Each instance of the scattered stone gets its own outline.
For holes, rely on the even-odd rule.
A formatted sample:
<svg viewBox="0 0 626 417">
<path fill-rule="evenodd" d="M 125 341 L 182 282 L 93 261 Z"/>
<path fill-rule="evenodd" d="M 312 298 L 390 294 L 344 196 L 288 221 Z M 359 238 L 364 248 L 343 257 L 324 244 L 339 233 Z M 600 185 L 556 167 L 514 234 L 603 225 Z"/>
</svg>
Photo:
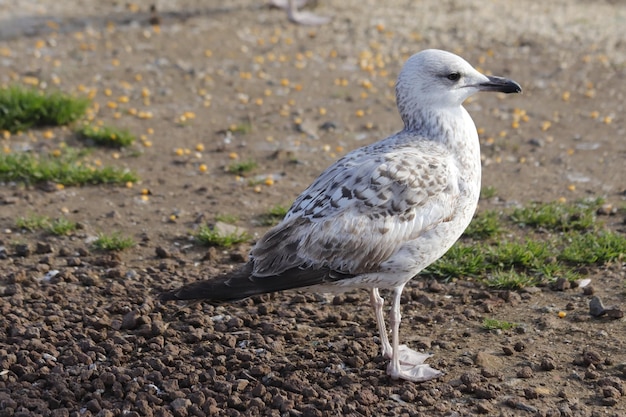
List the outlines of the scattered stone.
<svg viewBox="0 0 626 417">
<path fill-rule="evenodd" d="M 476 411 L 478 414 L 482 414 L 493 415 L 494 411 L 495 411 L 493 406 L 487 401 L 479 401 L 476 406 Z"/>
<path fill-rule="evenodd" d="M 548 356 L 544 356 L 541 361 L 540 365 L 540 369 L 544 371 L 551 371 L 555 369 L 556 369 L 556 364 L 553 358 L 552 358 Z"/>
<path fill-rule="evenodd" d="M 52 246 L 50 243 L 44 242 L 38 242 L 36 243 L 35 252 L 37 254 L 45 254 L 52 253 L 53 251 Z"/>
<path fill-rule="evenodd" d="M 480 351 L 475 355 L 474 362 L 476 365 L 487 370 L 491 373 L 496 373 L 496 369 L 501 369 L 503 365 L 503 362 L 501 358 L 489 353 L 484 351 Z"/>
<path fill-rule="evenodd" d="M 219 221 L 212 226 L 213 231 L 220 235 L 224 236 L 229 235 L 238 235 L 246 232 L 246 229 L 238 226 Z"/>
<path fill-rule="evenodd" d="M 205 254 L 202 259 L 204 261 L 215 261 L 219 259 L 219 253 L 216 247 L 210 246 L 207 250 Z"/>
<path fill-rule="evenodd" d="M 598 381 L 598 386 L 601 387 L 607 387 L 609 386 L 615 388 L 621 396 L 624 396 L 626 392 L 625 389 L 624 383 L 617 377 L 611 376 L 603 378 L 602 379 Z"/>
<path fill-rule="evenodd" d="M 602 315 L 606 314 L 606 311 L 601 300 L 598 296 L 594 296 L 589 302 L 589 311 L 591 316 L 598 317 L 602 316 Z"/>
<path fill-rule="evenodd" d="M 532 387 L 526 387 L 528 388 L 524 388 L 524 397 L 527 399 L 536 399 L 539 397 L 539 393 L 537 392 L 536 388 Z"/>
<path fill-rule="evenodd" d="M 519 341 L 514 344 L 514 350 L 517 352 L 521 352 L 525 350 L 526 349 L 526 345 L 521 341 Z"/>
<path fill-rule="evenodd" d="M 511 356 L 515 354 L 515 353 L 514 349 L 510 346 L 506 345 L 508 346 L 502 346 L 502 349 L 505 355 L 507 356 Z"/>
<path fill-rule="evenodd" d="M 324 131 L 333 131 L 337 129 L 337 125 L 335 122 L 331 121 L 327 121 L 320 125 L 319 128 Z"/>
<path fill-rule="evenodd" d="M 471 392 L 473 392 L 478 385 L 480 384 L 481 380 L 480 376 L 474 373 L 471 373 L 467 372 L 463 374 L 462 374 L 460 378 L 460 380 L 466 387 L 466 391 Z"/>
<path fill-rule="evenodd" d="M 68 257 L 70 258 L 66 258 L 66 262 L 67 266 L 74 267 L 76 267 L 81 266 L 82 262 L 80 258 L 78 257 Z"/>
<path fill-rule="evenodd" d="M 583 352 L 582 359 L 583 359 L 583 363 L 587 366 L 592 365 L 597 365 L 603 362 L 603 359 L 601 355 L 595 351 L 591 350 L 586 350 L 588 351 Z"/>
<path fill-rule="evenodd" d="M 624 317 L 624 313 L 622 309 L 616 307 L 613 307 L 605 309 L 605 313 L 608 318 L 613 319 L 620 319 Z"/>
<path fill-rule="evenodd" d="M 593 295 L 595 292 L 595 290 L 593 286 L 592 285 L 588 285 L 588 286 L 583 287 L 583 294 L 586 295 Z"/>
<path fill-rule="evenodd" d="M 535 407 L 531 405 L 522 402 L 519 398 L 511 397 L 507 399 L 506 398 L 505 404 L 511 408 L 529 412 L 532 413 L 537 413 L 538 409 Z"/>
<path fill-rule="evenodd" d="M 314 140 L 319 138 L 317 131 L 317 125 L 312 119 L 304 118 L 301 123 L 295 125 L 298 131 L 307 135 Z"/>
<path fill-rule="evenodd" d="M 190 400 L 186 398 L 176 398 L 175 400 L 170 403 L 170 406 L 175 416 L 184 416 L 188 415 L 187 407 L 188 408 L 192 404 Z"/>
<path fill-rule="evenodd" d="M 520 302 L 521 304 L 522 299 L 521 295 L 516 291 L 506 291 L 503 296 L 504 300 L 508 302 L 512 305 L 514 306 L 519 304 Z"/>
<path fill-rule="evenodd" d="M 159 246 L 155 248 L 155 253 L 158 258 L 163 259 L 171 258 L 171 252 L 161 246 Z"/>
<path fill-rule="evenodd" d="M 554 288 L 558 291 L 563 291 L 567 290 L 571 288 L 571 284 L 569 280 L 561 277 L 562 278 L 558 278 L 554 285 Z"/>
<path fill-rule="evenodd" d="M 444 293 L 446 290 L 445 286 L 440 283 L 439 281 L 434 280 L 433 279 L 428 286 L 428 291 L 434 293 Z"/>
<path fill-rule="evenodd" d="M 16 256 L 23 257 L 27 257 L 31 255 L 32 251 L 30 245 L 27 243 L 19 243 L 14 246 L 15 254 Z"/>
<path fill-rule="evenodd" d="M 609 203 L 603 203 L 597 210 L 597 214 L 602 215 L 611 215 L 616 213 L 618 209 L 611 204 Z"/>
<path fill-rule="evenodd" d="M 249 250 L 247 247 L 243 246 L 238 246 L 237 248 L 230 252 L 229 256 L 232 261 L 238 263 L 244 263 L 248 262 L 249 258 Z"/>
<path fill-rule="evenodd" d="M 529 366 L 523 366 L 517 373 L 517 377 L 526 379 L 531 378 L 535 375 L 534 374 L 531 367 Z"/>
<path fill-rule="evenodd" d="M 138 325 L 138 318 L 140 314 L 137 310 L 132 310 L 124 315 L 121 324 L 121 329 L 126 330 L 131 330 L 135 329 Z"/>
<path fill-rule="evenodd" d="M 378 396 L 373 393 L 370 389 L 365 389 L 358 391 L 355 397 L 356 400 L 361 404 L 367 406 L 374 404 L 379 401 L 379 400 Z"/>
</svg>

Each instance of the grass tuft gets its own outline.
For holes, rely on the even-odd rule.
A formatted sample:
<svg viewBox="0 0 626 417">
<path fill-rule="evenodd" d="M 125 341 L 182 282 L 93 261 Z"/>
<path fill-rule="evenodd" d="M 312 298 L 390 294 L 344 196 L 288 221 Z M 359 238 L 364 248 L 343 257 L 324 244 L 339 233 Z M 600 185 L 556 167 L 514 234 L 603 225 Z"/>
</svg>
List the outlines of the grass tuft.
<svg viewBox="0 0 626 417">
<path fill-rule="evenodd" d="M 499 289 L 505 289 L 516 290 L 528 287 L 536 286 L 540 281 L 537 277 L 529 275 L 526 273 L 518 272 L 513 269 L 506 271 L 499 270 L 489 277 L 483 280 L 481 280 L 487 287 Z"/>
<path fill-rule="evenodd" d="M 560 277 L 573 281 L 581 278 L 584 265 L 593 264 L 600 265 L 610 262 L 623 260 L 626 252 L 626 235 L 607 230 L 596 216 L 597 209 L 604 203 L 602 199 L 568 203 L 533 204 L 527 207 L 499 212 L 486 211 L 477 215 L 461 239 L 440 259 L 425 270 L 424 274 L 443 279 L 473 278 L 489 287 L 510 289 L 549 284 Z M 506 232 L 506 239 L 497 238 Z"/>
<path fill-rule="evenodd" d="M 482 188 L 480 194 L 480 199 L 483 200 L 490 199 L 496 196 L 497 195 L 497 191 L 495 187 L 491 186 L 487 186 L 487 187 Z"/>
<path fill-rule="evenodd" d="M 233 225 L 234 224 L 238 222 L 238 217 L 234 215 L 226 214 L 218 214 L 214 217 L 216 222 L 221 222 Z"/>
<path fill-rule="evenodd" d="M 89 99 L 72 97 L 58 92 L 50 93 L 43 93 L 39 91 L 19 86 L 11 86 L 7 88 L 0 88 L 0 130 L 7 130 L 13 133 L 33 127 L 52 126 L 61 126 L 74 122 L 84 115 L 90 103 Z"/>
<path fill-rule="evenodd" d="M 569 244 L 564 248 L 559 257 L 562 261 L 578 264 L 602 264 L 618 260 L 623 260 L 626 253 L 626 236 L 609 231 L 605 231 L 597 234 L 586 233 L 582 234 L 571 234 L 568 236 Z"/>
<path fill-rule="evenodd" d="M 78 229 L 78 224 L 63 217 L 53 220 L 48 217 L 35 214 L 24 217 L 19 217 L 16 221 L 16 227 L 32 232 L 39 230 L 45 230 L 52 234 L 59 236 L 63 235 L 67 235 Z"/>
<path fill-rule="evenodd" d="M 541 264 L 546 262 L 553 254 L 550 243 L 548 242 L 531 239 L 527 239 L 521 242 L 516 241 L 510 242 L 504 241 L 490 247 L 488 253 L 487 258 L 490 264 L 495 265 L 501 268 L 522 268 L 530 270 L 534 270 Z"/>
<path fill-rule="evenodd" d="M 61 236 L 70 234 L 78 229 L 78 224 L 67 219 L 63 217 L 61 217 L 51 222 L 47 228 L 48 231 L 54 235 Z"/>
<path fill-rule="evenodd" d="M 249 121 L 243 121 L 238 124 L 234 124 L 230 126 L 228 130 L 233 133 L 236 134 L 247 134 L 251 132 L 252 132 L 252 123 Z"/>
<path fill-rule="evenodd" d="M 95 145 L 105 147 L 119 148 L 131 146 L 137 138 L 127 130 L 109 126 L 95 126 L 86 124 L 77 130 L 78 137 L 86 141 L 92 141 Z"/>
<path fill-rule="evenodd" d="M 229 247 L 239 243 L 248 241 L 251 237 L 245 232 L 240 232 L 237 230 L 232 233 L 222 233 L 219 231 L 206 225 L 202 225 L 194 235 L 195 239 L 202 244 L 209 246 Z"/>
<path fill-rule="evenodd" d="M 482 326 L 485 330 L 509 330 L 513 328 L 518 327 L 518 324 L 510 322 L 494 319 L 485 318 L 483 321 Z"/>
<path fill-rule="evenodd" d="M 501 221 L 499 213 L 495 211 L 486 211 L 481 213 L 477 213 L 468 227 L 464 232 L 465 237 L 478 240 L 495 237 L 497 235 L 502 231 Z"/>
<path fill-rule="evenodd" d="M 43 216 L 34 214 L 26 217 L 19 217 L 16 221 L 16 226 L 17 228 L 33 232 L 32 231 L 40 230 L 46 228 L 50 224 L 50 220 L 47 216 Z"/>
<path fill-rule="evenodd" d="M 139 179 L 135 174 L 126 170 L 110 167 L 95 168 L 84 163 L 79 152 L 68 149 L 58 157 L 42 156 L 27 153 L 13 154 L 0 154 L 0 181 L 13 181 L 31 184 L 49 181 L 67 186 L 77 186 L 91 184 L 125 184 L 129 182 L 135 182 Z"/>
<path fill-rule="evenodd" d="M 595 223 L 595 213 L 601 201 L 599 199 L 592 202 L 581 202 L 574 204 L 567 204 L 558 202 L 546 203 L 534 203 L 527 207 L 515 209 L 511 215 L 511 220 L 518 225 L 522 227 L 528 226 L 536 229 L 539 228 L 556 231 L 567 231 L 571 230 L 584 231 L 592 229 Z"/>
<path fill-rule="evenodd" d="M 257 163 L 252 160 L 246 160 L 248 161 L 236 162 L 228 165 L 226 169 L 229 173 L 238 175 L 242 175 L 249 172 L 253 170 L 257 167 Z"/>
<path fill-rule="evenodd" d="M 284 218 L 288 211 L 288 207 L 277 205 L 268 210 L 267 212 L 263 214 L 259 217 L 261 225 L 266 226 L 272 226 L 277 224 Z"/>
<path fill-rule="evenodd" d="M 125 237 L 121 236 L 118 232 L 113 232 L 115 233 L 107 234 L 101 233 L 93 243 L 93 245 L 96 249 L 106 251 L 121 251 L 128 248 L 132 247 L 136 244 L 133 239 L 129 237 Z"/>
<path fill-rule="evenodd" d="M 439 260 L 424 270 L 424 274 L 430 275 L 442 279 L 449 279 L 459 277 L 476 277 L 485 271 L 485 267 L 486 263 L 484 255 L 484 248 L 480 245 L 465 245 L 457 243 Z"/>
</svg>

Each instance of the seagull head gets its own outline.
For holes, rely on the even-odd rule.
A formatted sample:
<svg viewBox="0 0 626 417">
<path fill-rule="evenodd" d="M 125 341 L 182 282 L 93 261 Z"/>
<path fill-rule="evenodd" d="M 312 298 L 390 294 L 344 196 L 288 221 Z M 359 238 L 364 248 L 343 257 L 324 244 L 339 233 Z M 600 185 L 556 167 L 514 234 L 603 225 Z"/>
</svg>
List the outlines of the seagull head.
<svg viewBox="0 0 626 417">
<path fill-rule="evenodd" d="M 491 91 L 507 93 L 518 93 L 522 91 L 521 86 L 514 81 L 502 77 L 488 76 L 480 73 L 461 57 L 449 52 L 433 49 L 428 49 L 415 54 L 408 59 L 400 72 L 396 86 L 396 95 L 398 107 L 405 123 L 405 117 L 425 109 L 459 107 L 465 99 L 480 91 Z"/>
</svg>

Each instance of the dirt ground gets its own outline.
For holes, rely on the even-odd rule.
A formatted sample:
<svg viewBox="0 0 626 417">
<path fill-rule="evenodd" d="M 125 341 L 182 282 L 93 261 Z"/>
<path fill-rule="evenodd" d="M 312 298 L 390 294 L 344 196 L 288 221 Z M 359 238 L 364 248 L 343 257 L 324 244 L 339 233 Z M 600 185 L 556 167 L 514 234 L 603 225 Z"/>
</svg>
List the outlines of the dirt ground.
<svg viewBox="0 0 626 417">
<path fill-rule="evenodd" d="M 626 45 L 623 34 L 626 6 L 622 1 L 392 0 L 319 1 L 315 12 L 333 19 L 321 28 L 289 24 L 285 13 L 253 0 L 220 2 L 205 0 L 160 1 L 152 14 L 149 2 L 49 1 L 0 1 L 0 84 L 22 83 L 94 97 L 95 119 L 126 128 L 142 138 L 131 150 L 94 150 L 92 160 L 134 170 L 142 180 L 131 187 L 36 187 L 13 184 L 0 185 L 0 416 L 154 416 L 253 415 L 310 416 L 336 415 L 393 416 L 626 416 L 626 331 L 623 320 L 589 316 L 590 290 L 537 288 L 516 292 L 490 291 L 466 280 L 444 283 L 416 278 L 406 287 L 401 335 L 412 348 L 434 353 L 429 362 L 446 373 L 441 379 L 420 384 L 390 380 L 385 373 L 387 361 L 380 355 L 375 321 L 365 291 L 333 297 L 295 292 L 253 298 L 229 305 L 160 305 L 158 292 L 226 270 L 246 259 L 249 243 L 233 249 L 206 250 L 189 239 L 193 229 L 220 216 L 235 216 L 237 226 L 257 236 L 266 229 L 259 217 L 278 204 L 286 206 L 325 168 L 349 150 L 376 141 L 401 128 L 394 101 L 393 84 L 404 59 L 423 48 L 439 48 L 457 52 L 482 71 L 512 78 L 524 87 L 523 95 L 504 96 L 484 94 L 473 98 L 466 106 L 478 126 L 483 150 L 483 187 L 495 187 L 496 197 L 480 202 L 480 209 L 600 196 L 616 207 L 624 206 L 626 142 Z M 66 145 L 79 146 L 68 129 L 36 130 L 0 139 L 4 150 L 49 152 Z M 594 293 L 607 305 L 624 306 L 626 267 L 620 263 L 587 271 Z M 79 222 L 82 229 L 67 238 L 18 230 L 15 219 L 35 213 Z M 134 238 L 138 246 L 113 255 L 94 250 L 90 243 L 98 233 L 115 231 Z M 514 330 L 488 332 L 481 328 L 485 316 L 522 324 Z M 258 167 L 241 179 L 224 170 L 230 163 L 253 160 Z M 625 233 L 623 213 L 608 217 L 609 228 Z"/>
</svg>

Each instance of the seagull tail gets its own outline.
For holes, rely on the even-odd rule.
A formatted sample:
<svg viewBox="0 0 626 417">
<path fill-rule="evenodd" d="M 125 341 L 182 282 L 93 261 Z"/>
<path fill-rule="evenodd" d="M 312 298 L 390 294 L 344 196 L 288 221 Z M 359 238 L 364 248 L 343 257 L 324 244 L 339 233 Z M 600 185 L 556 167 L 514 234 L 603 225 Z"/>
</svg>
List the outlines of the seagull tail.
<svg viewBox="0 0 626 417">
<path fill-rule="evenodd" d="M 249 262 L 233 272 L 207 280 L 198 281 L 170 291 L 162 293 L 159 298 L 161 302 L 180 300 L 204 300 L 215 303 L 234 301 L 256 295 L 323 284 L 328 284 L 342 279 L 354 277 L 354 275 L 341 273 L 325 268 L 308 268 L 296 267 L 274 276 L 261 277 L 253 275 L 253 263 Z"/>
<path fill-rule="evenodd" d="M 253 281 L 250 280 L 252 273 L 252 264 L 248 263 L 236 270 L 223 275 L 206 280 L 197 281 L 175 289 L 162 293 L 159 298 L 161 302 L 180 300 L 204 300 L 216 302 L 223 302 L 239 300 L 250 296 L 264 293 L 263 289 L 255 286 Z"/>
</svg>

